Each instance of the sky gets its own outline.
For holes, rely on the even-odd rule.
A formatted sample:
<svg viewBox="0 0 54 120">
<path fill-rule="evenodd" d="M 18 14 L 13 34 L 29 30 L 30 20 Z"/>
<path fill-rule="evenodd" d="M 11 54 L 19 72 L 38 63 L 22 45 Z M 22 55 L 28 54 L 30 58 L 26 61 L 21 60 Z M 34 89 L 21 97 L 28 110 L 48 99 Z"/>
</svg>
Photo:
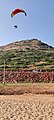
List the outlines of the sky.
<svg viewBox="0 0 54 120">
<path fill-rule="evenodd" d="M 2 46 L 16 41 L 25 40 L 33 39 L 34 38 L 40 40 L 45 43 L 49 45 L 54 47 L 54 0 L 0 0 L 0 46 Z M 11 12 L 15 9 L 17 8 L 20 8 L 26 11 L 27 15 L 26 17 L 24 14 L 20 13 L 16 15 L 12 18 L 11 17 Z M 18 29 L 15 29 L 14 27 L 15 23 L 18 27 Z"/>
</svg>

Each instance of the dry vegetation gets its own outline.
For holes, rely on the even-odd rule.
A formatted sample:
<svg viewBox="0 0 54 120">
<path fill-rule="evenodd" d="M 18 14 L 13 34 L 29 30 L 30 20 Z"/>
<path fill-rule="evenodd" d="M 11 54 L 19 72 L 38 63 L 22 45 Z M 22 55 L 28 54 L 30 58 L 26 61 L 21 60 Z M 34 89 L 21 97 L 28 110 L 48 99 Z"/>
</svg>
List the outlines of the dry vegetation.
<svg viewBox="0 0 54 120">
<path fill-rule="evenodd" d="M 38 72 L 34 71 L 36 72 L 30 71 L 22 71 L 24 70 L 19 71 L 17 70 L 13 71 L 12 69 L 12 71 L 8 70 L 10 71 L 6 70 L 5 73 L 5 82 L 8 83 L 42 83 L 40 82 L 49 83 L 47 82 L 51 83 L 50 82 L 54 83 L 54 71 L 48 72 L 49 71 L 42 72 Z M 4 82 L 3 81 L 4 73 L 4 71 L 0 71 L 0 83 Z"/>
</svg>

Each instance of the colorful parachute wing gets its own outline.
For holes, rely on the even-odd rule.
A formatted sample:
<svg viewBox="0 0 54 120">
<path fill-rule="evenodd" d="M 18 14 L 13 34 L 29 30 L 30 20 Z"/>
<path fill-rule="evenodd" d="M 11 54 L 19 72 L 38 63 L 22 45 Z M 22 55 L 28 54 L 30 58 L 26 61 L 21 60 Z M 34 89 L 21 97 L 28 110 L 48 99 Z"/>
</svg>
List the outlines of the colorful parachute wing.
<svg viewBox="0 0 54 120">
<path fill-rule="evenodd" d="M 18 13 L 22 12 L 23 14 L 24 12 L 25 16 L 27 15 L 25 11 L 21 9 L 18 8 L 16 9 L 13 11 L 12 10 L 11 17 L 12 17 Z"/>
</svg>

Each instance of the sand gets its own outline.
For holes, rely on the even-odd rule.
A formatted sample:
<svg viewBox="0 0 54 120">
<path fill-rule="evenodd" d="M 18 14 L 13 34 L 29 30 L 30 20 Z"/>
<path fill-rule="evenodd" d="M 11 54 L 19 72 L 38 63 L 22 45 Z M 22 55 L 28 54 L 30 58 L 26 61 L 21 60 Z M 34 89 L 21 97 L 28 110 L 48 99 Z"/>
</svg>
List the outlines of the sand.
<svg viewBox="0 0 54 120">
<path fill-rule="evenodd" d="M 41 95 L 37 94 L 39 95 L 33 94 L 25 94 L 21 95 L 0 95 L 0 120 L 54 120 L 54 96 L 52 95 Z"/>
</svg>

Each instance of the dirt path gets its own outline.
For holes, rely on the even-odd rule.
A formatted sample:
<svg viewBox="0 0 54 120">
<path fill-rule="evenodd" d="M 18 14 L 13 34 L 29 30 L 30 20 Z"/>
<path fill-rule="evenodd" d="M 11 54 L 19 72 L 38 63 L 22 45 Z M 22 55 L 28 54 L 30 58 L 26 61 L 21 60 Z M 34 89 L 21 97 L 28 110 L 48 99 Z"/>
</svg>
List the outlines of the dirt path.
<svg viewBox="0 0 54 120">
<path fill-rule="evenodd" d="M 0 95 L 21 95 L 26 93 L 27 94 L 31 93 L 36 94 L 54 94 L 54 83 L 23 83 L 19 84 L 12 85 L 14 84 L 12 84 L 8 85 L 10 84 L 6 85 L 8 84 L 4 85 L 0 85 Z"/>
</svg>

